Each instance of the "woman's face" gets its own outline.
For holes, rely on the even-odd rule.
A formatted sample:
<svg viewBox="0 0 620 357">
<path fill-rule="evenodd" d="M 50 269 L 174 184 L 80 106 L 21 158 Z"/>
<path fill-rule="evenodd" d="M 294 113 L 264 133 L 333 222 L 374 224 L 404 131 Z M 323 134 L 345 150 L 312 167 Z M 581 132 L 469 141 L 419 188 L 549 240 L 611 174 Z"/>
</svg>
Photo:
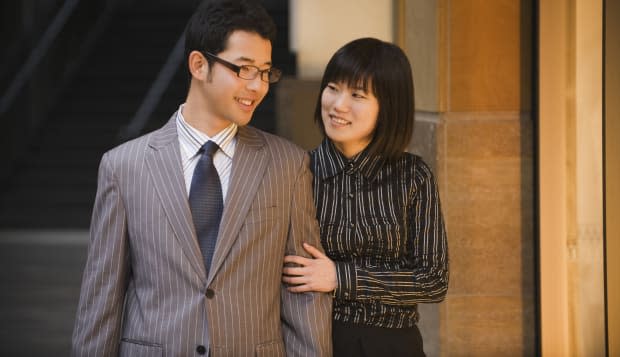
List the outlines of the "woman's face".
<svg viewBox="0 0 620 357">
<path fill-rule="evenodd" d="M 363 150 L 371 141 L 376 127 L 379 109 L 378 100 L 372 92 L 367 92 L 360 88 L 349 87 L 345 82 L 329 82 L 321 94 L 321 112 L 326 134 L 334 143 L 338 150 L 348 157 L 352 157 Z M 368 88 L 371 88 L 371 83 L 368 83 Z"/>
</svg>

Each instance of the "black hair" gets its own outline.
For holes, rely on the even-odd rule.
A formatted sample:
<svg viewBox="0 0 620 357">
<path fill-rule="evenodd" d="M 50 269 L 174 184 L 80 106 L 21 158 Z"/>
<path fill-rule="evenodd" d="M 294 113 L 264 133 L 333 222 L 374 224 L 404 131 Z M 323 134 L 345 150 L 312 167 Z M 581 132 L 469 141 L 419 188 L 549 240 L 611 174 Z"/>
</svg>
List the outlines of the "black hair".
<svg viewBox="0 0 620 357">
<path fill-rule="evenodd" d="M 240 30 L 255 33 L 274 44 L 276 36 L 276 28 L 272 19 L 265 9 L 257 1 L 247 0 L 206 0 L 201 3 L 188 22 L 185 31 L 185 46 L 184 57 L 186 61 L 192 51 L 206 51 L 216 55 L 225 50 L 229 36 L 235 31 Z"/>
<path fill-rule="evenodd" d="M 361 38 L 348 43 L 336 51 L 328 63 L 321 82 L 319 96 L 315 108 L 314 119 L 325 137 L 326 133 L 321 114 L 321 99 L 323 91 L 329 83 L 344 83 L 348 86 L 362 88 L 366 91 L 371 93 L 378 99 L 379 109 L 377 123 L 372 139 L 368 147 L 370 154 L 379 155 L 389 160 L 397 159 L 404 151 L 412 138 L 415 110 L 413 77 L 410 64 L 404 52 L 396 45 L 373 38 Z"/>
</svg>

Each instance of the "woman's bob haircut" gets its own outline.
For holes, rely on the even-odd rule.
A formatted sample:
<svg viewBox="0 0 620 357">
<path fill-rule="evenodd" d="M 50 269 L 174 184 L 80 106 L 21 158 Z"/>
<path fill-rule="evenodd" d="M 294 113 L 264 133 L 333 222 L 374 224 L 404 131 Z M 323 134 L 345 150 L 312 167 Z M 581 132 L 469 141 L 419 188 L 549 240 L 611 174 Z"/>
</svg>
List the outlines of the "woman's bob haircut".
<svg viewBox="0 0 620 357">
<path fill-rule="evenodd" d="M 343 83 L 351 87 L 363 88 L 367 92 L 371 93 L 378 99 L 379 109 L 377 123 L 368 150 L 371 155 L 379 155 L 386 159 L 391 161 L 399 158 L 409 144 L 412 136 L 414 120 L 414 90 L 413 79 L 410 64 L 404 52 L 396 45 L 373 38 L 360 38 L 346 44 L 335 53 L 327 64 L 320 86 L 320 90 L 314 113 L 314 120 L 325 137 L 326 133 L 321 114 L 321 99 L 323 91 L 329 83 Z"/>
</svg>

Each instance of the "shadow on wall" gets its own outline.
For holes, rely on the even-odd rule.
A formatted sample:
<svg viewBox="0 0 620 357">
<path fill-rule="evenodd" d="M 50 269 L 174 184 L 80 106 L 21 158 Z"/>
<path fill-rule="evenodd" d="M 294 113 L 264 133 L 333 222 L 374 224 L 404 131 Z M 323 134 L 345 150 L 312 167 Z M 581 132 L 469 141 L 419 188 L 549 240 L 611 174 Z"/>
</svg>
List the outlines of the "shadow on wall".
<svg viewBox="0 0 620 357">
<path fill-rule="evenodd" d="M 305 149 L 310 150 L 318 146 L 322 139 L 322 135 L 314 122 L 314 113 L 316 102 L 319 92 L 320 84 L 320 80 L 306 80 L 290 78 L 282 78 L 275 88 L 276 100 L 276 134 L 285 137 Z"/>
</svg>

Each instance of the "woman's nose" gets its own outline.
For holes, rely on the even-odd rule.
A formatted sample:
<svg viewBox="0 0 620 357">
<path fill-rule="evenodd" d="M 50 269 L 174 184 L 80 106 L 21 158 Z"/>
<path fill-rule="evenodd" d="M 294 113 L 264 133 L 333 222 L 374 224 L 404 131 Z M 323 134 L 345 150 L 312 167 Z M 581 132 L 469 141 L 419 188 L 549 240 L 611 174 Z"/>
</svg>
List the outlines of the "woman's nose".
<svg viewBox="0 0 620 357">
<path fill-rule="evenodd" d="M 347 111 L 349 107 L 349 104 L 347 96 L 343 92 L 342 94 L 338 94 L 334 100 L 333 105 L 334 109 L 341 112 Z"/>
</svg>

